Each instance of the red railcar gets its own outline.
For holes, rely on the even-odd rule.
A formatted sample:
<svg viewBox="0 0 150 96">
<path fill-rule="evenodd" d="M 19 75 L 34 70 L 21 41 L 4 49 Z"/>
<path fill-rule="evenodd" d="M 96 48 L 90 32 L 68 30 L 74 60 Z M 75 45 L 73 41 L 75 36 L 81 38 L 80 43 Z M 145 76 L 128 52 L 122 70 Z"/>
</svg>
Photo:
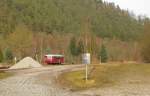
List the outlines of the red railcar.
<svg viewBox="0 0 150 96">
<path fill-rule="evenodd" d="M 45 55 L 44 58 L 44 63 L 47 64 L 63 64 L 64 62 L 64 56 L 63 55 L 55 54 L 47 54 L 49 55 Z"/>
</svg>

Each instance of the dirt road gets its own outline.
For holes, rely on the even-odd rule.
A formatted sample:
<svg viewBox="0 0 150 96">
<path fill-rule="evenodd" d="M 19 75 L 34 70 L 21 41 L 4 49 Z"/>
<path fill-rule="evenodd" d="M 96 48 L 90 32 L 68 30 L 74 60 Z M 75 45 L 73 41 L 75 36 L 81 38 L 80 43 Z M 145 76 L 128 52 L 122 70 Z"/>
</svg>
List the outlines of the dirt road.
<svg viewBox="0 0 150 96">
<path fill-rule="evenodd" d="M 0 81 L 0 96 L 80 96 L 80 94 L 70 92 L 64 89 L 58 87 L 54 82 L 54 77 L 55 79 L 58 75 L 58 74 L 62 72 L 62 71 L 69 70 L 77 68 L 80 68 L 81 65 L 74 66 L 70 65 L 65 65 L 63 66 L 53 66 L 41 68 L 31 69 L 16 71 L 12 71 L 17 73 L 16 74 L 16 75 Z"/>
<path fill-rule="evenodd" d="M 67 89 L 60 88 L 55 82 L 54 79 L 57 78 L 58 75 L 63 72 L 66 71 L 82 68 L 82 65 L 65 65 L 63 66 L 53 66 L 40 68 L 23 70 L 16 71 L 12 71 L 16 73 L 17 74 L 13 76 L 6 79 L 0 80 L 0 96 L 150 96 L 150 87 L 149 83 L 142 81 L 137 81 L 137 79 L 134 80 L 134 81 L 136 80 L 136 83 L 129 82 L 128 79 L 126 83 L 124 82 L 118 85 L 107 87 L 95 89 L 91 89 L 79 92 L 72 92 Z M 139 83 L 142 82 L 144 83 Z M 131 77 L 130 79 L 132 79 Z"/>
</svg>

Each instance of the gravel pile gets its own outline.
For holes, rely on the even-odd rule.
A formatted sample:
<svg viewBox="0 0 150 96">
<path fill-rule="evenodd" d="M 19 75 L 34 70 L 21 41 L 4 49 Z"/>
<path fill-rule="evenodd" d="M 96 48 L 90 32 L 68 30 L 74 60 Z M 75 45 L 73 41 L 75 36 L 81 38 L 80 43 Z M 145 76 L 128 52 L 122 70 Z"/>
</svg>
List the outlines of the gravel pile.
<svg viewBox="0 0 150 96">
<path fill-rule="evenodd" d="M 17 69 L 30 68 L 42 67 L 43 66 L 36 61 L 30 57 L 26 57 L 20 61 L 16 64 L 9 68 L 10 69 Z"/>
</svg>

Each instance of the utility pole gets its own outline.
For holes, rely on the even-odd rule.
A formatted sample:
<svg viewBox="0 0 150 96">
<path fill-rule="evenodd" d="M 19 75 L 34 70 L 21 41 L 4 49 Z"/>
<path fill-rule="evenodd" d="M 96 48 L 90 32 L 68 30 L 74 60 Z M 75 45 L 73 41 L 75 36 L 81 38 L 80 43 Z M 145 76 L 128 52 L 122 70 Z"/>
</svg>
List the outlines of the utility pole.
<svg viewBox="0 0 150 96">
<path fill-rule="evenodd" d="M 87 83 L 88 77 L 88 66 L 90 63 L 90 53 L 88 53 L 88 40 L 89 26 L 89 17 L 87 17 L 85 23 L 85 27 L 84 25 L 85 29 L 84 31 L 85 33 L 85 53 L 83 59 L 84 57 L 85 63 L 84 61 L 85 65 L 85 79 Z"/>
</svg>

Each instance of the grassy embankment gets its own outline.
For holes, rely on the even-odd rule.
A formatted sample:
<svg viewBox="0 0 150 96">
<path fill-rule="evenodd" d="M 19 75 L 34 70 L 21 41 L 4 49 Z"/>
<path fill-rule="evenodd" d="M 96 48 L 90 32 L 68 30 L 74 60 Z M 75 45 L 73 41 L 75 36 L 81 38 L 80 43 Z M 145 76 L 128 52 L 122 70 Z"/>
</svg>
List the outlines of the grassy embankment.
<svg viewBox="0 0 150 96">
<path fill-rule="evenodd" d="M 90 65 L 89 68 L 90 69 L 89 78 L 87 82 L 85 80 L 85 70 L 76 71 L 64 73 L 62 74 L 58 77 L 58 81 L 60 82 L 63 87 L 67 87 L 72 88 L 70 89 L 74 91 L 87 89 L 89 88 L 92 88 L 107 87 L 119 84 L 122 84 L 120 83 L 121 81 L 123 85 L 127 81 L 129 83 L 142 83 L 137 80 L 145 81 L 143 82 L 148 81 L 146 82 L 150 81 L 150 65 L 148 64 L 117 64 L 115 65 L 108 64 L 104 65 Z M 150 82 L 149 83 L 150 85 Z"/>
</svg>

